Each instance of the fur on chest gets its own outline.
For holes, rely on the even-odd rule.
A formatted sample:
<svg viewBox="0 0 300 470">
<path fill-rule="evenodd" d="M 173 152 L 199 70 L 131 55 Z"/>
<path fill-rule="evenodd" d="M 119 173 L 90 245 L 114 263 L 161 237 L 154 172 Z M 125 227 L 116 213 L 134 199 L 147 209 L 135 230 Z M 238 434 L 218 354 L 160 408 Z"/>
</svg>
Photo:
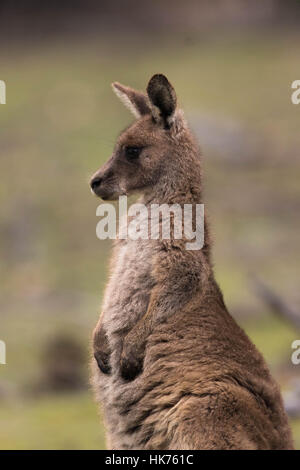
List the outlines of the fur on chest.
<svg viewBox="0 0 300 470">
<path fill-rule="evenodd" d="M 151 291 L 155 283 L 151 273 L 152 272 L 153 260 L 156 253 L 156 249 L 155 245 L 143 240 L 133 241 L 127 240 L 118 243 L 114 250 L 112 259 L 110 280 L 106 289 L 103 304 L 103 321 L 108 335 L 124 330 L 130 329 L 146 312 Z"/>
</svg>

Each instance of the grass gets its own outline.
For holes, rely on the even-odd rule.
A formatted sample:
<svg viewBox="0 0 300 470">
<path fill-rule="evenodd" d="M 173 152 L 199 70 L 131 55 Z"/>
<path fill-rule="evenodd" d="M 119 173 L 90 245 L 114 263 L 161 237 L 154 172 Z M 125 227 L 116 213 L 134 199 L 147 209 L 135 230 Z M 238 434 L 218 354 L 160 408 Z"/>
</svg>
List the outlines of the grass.
<svg viewBox="0 0 300 470">
<path fill-rule="evenodd" d="M 90 393 L 83 394 L 71 394 L 58 396 L 49 396 L 41 399 L 15 404 L 8 404 L 0 407 L 1 422 L 0 435 L 0 449 L 18 450 L 29 449 L 66 449 L 71 450 L 80 449 L 84 450 L 93 449 L 105 449 L 104 429 L 99 424 L 96 407 L 91 399 Z"/>
</svg>

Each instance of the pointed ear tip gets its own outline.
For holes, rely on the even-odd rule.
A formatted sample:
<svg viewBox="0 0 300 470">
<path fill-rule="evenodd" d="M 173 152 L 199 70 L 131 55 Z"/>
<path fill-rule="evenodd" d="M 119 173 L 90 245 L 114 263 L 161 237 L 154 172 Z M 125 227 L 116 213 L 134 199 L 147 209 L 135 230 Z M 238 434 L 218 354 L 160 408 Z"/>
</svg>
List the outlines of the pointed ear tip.
<svg viewBox="0 0 300 470">
<path fill-rule="evenodd" d="M 157 73 L 155 74 L 150 78 L 149 83 L 152 82 L 161 81 L 166 82 L 170 83 L 169 82 L 167 78 L 164 74 L 160 73 Z"/>
<path fill-rule="evenodd" d="M 162 78 L 166 79 L 167 78 L 164 74 L 160 73 L 155 74 L 153 75 L 158 78 Z"/>
<path fill-rule="evenodd" d="M 127 89 L 127 87 L 118 82 L 113 82 L 111 85 L 114 92 L 121 93 L 119 92 L 123 93 L 126 93 Z"/>
</svg>

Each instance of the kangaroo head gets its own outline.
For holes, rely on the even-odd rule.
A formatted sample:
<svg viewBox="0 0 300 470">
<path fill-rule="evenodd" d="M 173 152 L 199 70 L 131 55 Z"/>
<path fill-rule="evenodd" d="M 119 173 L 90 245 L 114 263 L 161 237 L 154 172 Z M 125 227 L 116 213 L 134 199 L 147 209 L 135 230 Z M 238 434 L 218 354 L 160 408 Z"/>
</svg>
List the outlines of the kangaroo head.
<svg viewBox="0 0 300 470">
<path fill-rule="evenodd" d="M 181 111 L 176 108 L 177 101 L 175 92 L 172 86 L 164 75 L 156 74 L 149 81 L 146 94 L 137 91 L 116 82 L 112 84 L 113 89 L 122 102 L 128 107 L 135 116 L 137 120 L 120 135 L 117 141 L 112 155 L 109 159 L 93 176 L 90 182 L 91 189 L 98 196 L 105 200 L 110 199 L 116 199 L 121 195 L 128 195 L 134 192 L 144 193 L 153 191 L 157 185 L 164 186 L 172 179 L 174 185 L 175 180 L 183 177 L 183 170 L 187 163 L 182 163 L 182 147 L 187 147 L 188 130 L 185 125 L 184 119 Z"/>
</svg>

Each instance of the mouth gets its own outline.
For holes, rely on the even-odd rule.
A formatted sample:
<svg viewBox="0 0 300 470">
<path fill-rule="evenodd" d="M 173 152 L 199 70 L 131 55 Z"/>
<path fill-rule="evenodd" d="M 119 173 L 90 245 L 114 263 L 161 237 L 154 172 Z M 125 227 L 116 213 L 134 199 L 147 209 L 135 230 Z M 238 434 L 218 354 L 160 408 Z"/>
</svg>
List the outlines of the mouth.
<svg viewBox="0 0 300 470">
<path fill-rule="evenodd" d="M 107 201 L 111 200 L 112 201 L 118 199 L 118 197 L 119 195 L 115 193 L 109 193 L 105 191 L 100 189 L 100 188 L 95 190 L 91 188 L 91 193 L 95 196 L 103 200 L 103 201 Z"/>
</svg>

